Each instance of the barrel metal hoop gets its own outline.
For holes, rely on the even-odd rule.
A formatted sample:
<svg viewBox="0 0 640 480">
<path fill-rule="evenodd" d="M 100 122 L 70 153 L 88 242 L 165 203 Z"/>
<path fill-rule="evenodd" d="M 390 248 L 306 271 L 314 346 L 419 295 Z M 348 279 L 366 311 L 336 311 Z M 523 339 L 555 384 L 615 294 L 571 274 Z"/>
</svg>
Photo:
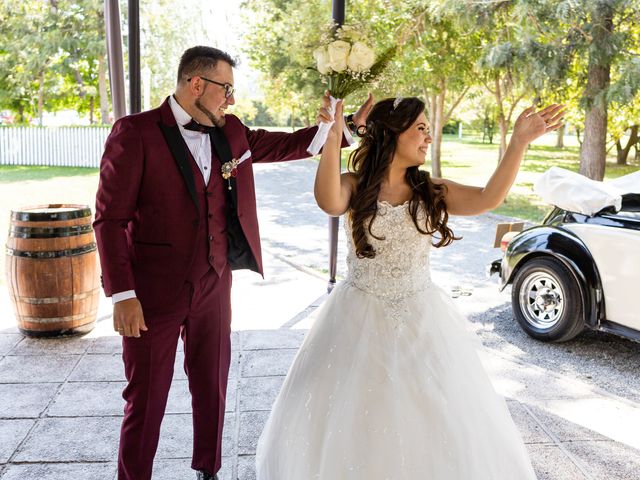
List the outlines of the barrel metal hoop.
<svg viewBox="0 0 640 480">
<path fill-rule="evenodd" d="M 88 291 L 59 297 L 44 297 L 40 298 L 36 297 L 31 297 L 12 295 L 12 299 L 21 303 L 38 305 L 45 304 L 54 304 L 87 299 L 85 298 L 90 298 L 99 292 L 99 288 L 95 288 Z"/>
<path fill-rule="evenodd" d="M 63 227 L 38 227 L 12 226 L 9 233 L 10 237 L 25 239 L 54 238 L 77 236 L 84 234 L 91 233 L 93 230 L 91 224 L 82 225 Z"/>
<path fill-rule="evenodd" d="M 92 243 L 86 245 L 78 248 L 53 251 L 25 251 L 8 248 L 7 246 L 6 251 L 7 256 L 12 256 L 36 259 L 48 259 L 83 255 L 96 250 L 96 244 L 92 242 Z"/>
<path fill-rule="evenodd" d="M 81 209 L 57 212 L 40 212 L 18 211 L 11 211 L 11 219 L 18 221 L 59 221 L 70 220 L 87 217 L 91 217 L 91 208 L 79 208 Z"/>
<path fill-rule="evenodd" d="M 20 321 L 40 324 L 44 324 L 66 322 L 78 320 L 89 317 L 94 316 L 97 312 L 97 308 L 88 312 L 70 316 L 58 317 L 36 317 L 20 316 Z"/>
</svg>

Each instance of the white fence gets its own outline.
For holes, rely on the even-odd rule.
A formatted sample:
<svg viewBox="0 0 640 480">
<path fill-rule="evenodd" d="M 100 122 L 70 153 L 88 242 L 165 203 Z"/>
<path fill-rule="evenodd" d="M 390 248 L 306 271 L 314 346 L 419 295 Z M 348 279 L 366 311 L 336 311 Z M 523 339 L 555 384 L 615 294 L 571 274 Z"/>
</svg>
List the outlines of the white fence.
<svg viewBox="0 0 640 480">
<path fill-rule="evenodd" d="M 112 127 L 0 127 L 0 165 L 39 165 L 54 166 L 99 167 L 105 141 Z"/>
</svg>

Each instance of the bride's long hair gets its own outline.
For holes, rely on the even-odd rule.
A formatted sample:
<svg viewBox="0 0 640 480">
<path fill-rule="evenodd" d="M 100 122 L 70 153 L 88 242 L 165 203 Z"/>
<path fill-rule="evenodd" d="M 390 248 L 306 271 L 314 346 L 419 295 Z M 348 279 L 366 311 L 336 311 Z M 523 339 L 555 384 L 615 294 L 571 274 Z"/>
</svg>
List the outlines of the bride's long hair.
<svg viewBox="0 0 640 480">
<path fill-rule="evenodd" d="M 368 116 L 365 134 L 359 146 L 349 156 L 349 169 L 355 173 L 357 180 L 357 186 L 350 202 L 350 217 L 354 244 L 358 258 L 374 258 L 376 253 L 368 239 L 367 234 L 379 240 L 383 239 L 374 235 L 371 229 L 378 212 L 378 198 L 382 182 L 385 179 L 396 150 L 398 136 L 409 128 L 425 109 L 425 104 L 420 99 L 414 97 L 402 99 L 394 105 L 394 99 L 385 99 L 375 104 Z M 418 231 L 426 235 L 436 234 L 439 239 L 432 245 L 439 247 L 448 245 L 457 239 L 447 225 L 448 215 L 445 200 L 446 186 L 433 183 L 428 172 L 415 167 L 409 167 L 406 172 L 406 180 L 413 193 L 409 205 L 409 212 Z M 422 204 L 426 213 L 424 225 L 420 225 L 418 213 Z M 368 227 L 364 225 L 370 219 Z"/>
</svg>

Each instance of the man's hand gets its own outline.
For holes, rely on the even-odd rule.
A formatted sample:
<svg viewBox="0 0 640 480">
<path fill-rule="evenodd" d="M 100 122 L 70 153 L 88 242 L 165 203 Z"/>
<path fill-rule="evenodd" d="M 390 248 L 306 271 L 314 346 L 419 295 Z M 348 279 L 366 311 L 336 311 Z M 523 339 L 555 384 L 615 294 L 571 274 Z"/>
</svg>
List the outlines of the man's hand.
<svg viewBox="0 0 640 480">
<path fill-rule="evenodd" d="M 322 98 L 322 105 L 318 113 L 317 119 L 317 123 L 328 123 L 332 122 L 334 118 L 330 111 L 330 103 L 331 105 L 330 96 L 330 91 L 326 90 Z"/>
<path fill-rule="evenodd" d="M 114 304 L 113 314 L 114 330 L 118 332 L 121 336 L 132 337 L 140 337 L 140 332 L 149 330 L 145 324 L 141 304 L 137 298 L 131 298 L 126 300 L 121 301 Z"/>
<path fill-rule="evenodd" d="M 372 108 L 374 103 L 374 98 L 370 92 L 367 99 L 353 115 L 353 120 L 357 128 L 361 126 L 366 125 L 367 118 Z"/>
</svg>

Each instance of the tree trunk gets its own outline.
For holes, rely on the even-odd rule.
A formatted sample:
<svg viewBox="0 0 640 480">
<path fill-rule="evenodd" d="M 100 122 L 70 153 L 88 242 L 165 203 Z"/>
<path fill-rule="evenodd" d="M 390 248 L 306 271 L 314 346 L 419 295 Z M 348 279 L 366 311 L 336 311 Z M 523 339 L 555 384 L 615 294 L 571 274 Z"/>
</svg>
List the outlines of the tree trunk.
<svg viewBox="0 0 640 480">
<path fill-rule="evenodd" d="M 38 93 L 38 112 L 39 125 L 43 127 L 43 120 L 44 98 L 44 82 L 45 80 L 44 75 L 44 71 L 40 76 L 40 81 Z"/>
<path fill-rule="evenodd" d="M 581 131 L 579 127 L 576 127 L 576 137 L 580 147 L 581 149 L 582 144 Z"/>
<path fill-rule="evenodd" d="M 498 162 L 500 162 L 503 156 L 506 151 L 507 146 L 507 142 L 506 138 L 508 133 L 508 125 L 505 117 L 502 111 L 498 115 L 498 121 L 500 132 L 500 141 L 498 158 Z"/>
<path fill-rule="evenodd" d="M 604 176 L 604 172 L 606 163 L 606 143 L 607 121 L 607 107 L 602 98 L 598 103 L 587 110 L 585 123 L 584 140 L 582 146 L 580 157 L 580 173 L 594 180 L 602 180 Z"/>
<path fill-rule="evenodd" d="M 617 165 L 627 165 L 627 161 L 628 155 L 632 147 L 636 145 L 639 139 L 638 134 L 639 125 L 634 125 L 630 127 L 630 136 L 624 149 L 619 138 L 616 142 Z"/>
<path fill-rule="evenodd" d="M 78 96 L 83 100 L 86 95 L 86 90 L 82 76 L 79 70 L 75 69 L 74 74 L 76 80 L 76 84 L 78 87 Z"/>
<path fill-rule="evenodd" d="M 428 110 L 429 122 L 431 129 L 435 124 L 436 120 L 435 117 L 435 113 L 437 101 L 437 95 L 429 95 L 424 97 L 427 99 L 427 106 Z M 426 90 L 425 93 L 426 95 Z"/>
<path fill-rule="evenodd" d="M 623 152 L 625 151 L 622 147 L 620 139 L 619 139 L 615 142 L 616 152 L 616 164 L 619 165 L 626 165 L 626 157 Z"/>
<path fill-rule="evenodd" d="M 423 89 L 423 96 L 425 100 L 430 130 L 432 136 L 435 129 L 436 117 L 435 119 L 436 111 L 437 99 L 437 95 L 431 94 L 425 89 Z M 434 153 L 433 136 L 432 139 L 432 143 L 430 147 L 431 166 L 432 170 L 430 172 L 432 176 L 436 176 L 436 171 L 433 170 L 434 164 Z"/>
<path fill-rule="evenodd" d="M 109 124 L 109 101 L 107 85 L 106 64 L 104 57 L 100 56 L 98 59 L 98 86 L 99 92 L 101 124 L 105 125 Z"/>
<path fill-rule="evenodd" d="M 498 113 L 497 118 L 500 131 L 500 142 L 498 156 L 498 163 L 500 162 L 506 150 L 507 144 L 506 139 L 508 128 L 508 124 L 505 116 L 503 102 L 501 87 L 499 77 L 496 77 L 495 82 L 495 90 L 494 94 L 496 98 L 496 101 L 498 109 Z"/>
<path fill-rule="evenodd" d="M 431 161 L 432 165 L 431 174 L 433 177 L 440 178 L 442 177 L 441 164 L 441 149 L 444 114 L 444 106 L 446 94 L 446 89 L 444 81 L 440 81 L 440 91 L 435 97 L 432 106 L 434 111 L 434 121 L 431 125 L 431 134 L 432 138 L 431 151 Z"/>
<path fill-rule="evenodd" d="M 564 136 L 566 127 L 567 126 L 563 124 L 557 131 L 557 135 L 556 148 L 561 149 L 565 148 L 564 147 Z"/>
<path fill-rule="evenodd" d="M 93 125 L 94 123 L 94 119 L 95 101 L 95 97 L 91 96 L 89 100 L 90 105 L 89 105 L 90 125 Z"/>
<path fill-rule="evenodd" d="M 609 85 L 610 79 L 611 54 L 607 52 L 609 48 L 610 37 L 613 30 L 612 7 L 605 2 L 599 2 L 594 8 L 592 22 L 599 25 L 593 29 L 593 41 L 590 51 L 587 84 L 584 95 L 587 105 L 585 120 L 584 140 L 580 157 L 580 173 L 594 180 L 603 180 L 606 160 L 607 106 L 605 92 Z"/>
</svg>

